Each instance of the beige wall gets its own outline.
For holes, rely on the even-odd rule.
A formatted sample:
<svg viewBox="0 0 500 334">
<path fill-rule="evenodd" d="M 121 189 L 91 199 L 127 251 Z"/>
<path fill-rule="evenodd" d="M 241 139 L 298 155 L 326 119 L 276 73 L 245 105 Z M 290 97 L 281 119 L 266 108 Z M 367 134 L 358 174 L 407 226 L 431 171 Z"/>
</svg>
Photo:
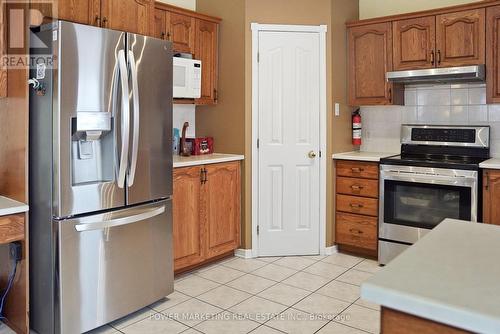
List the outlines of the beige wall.
<svg viewBox="0 0 500 334">
<path fill-rule="evenodd" d="M 359 0 L 359 15 L 360 19 L 366 19 L 376 17 L 412 12 L 437 8 L 463 4 L 480 1 L 481 0 Z"/>
<path fill-rule="evenodd" d="M 284 24 L 327 25 L 327 122 L 328 126 L 326 158 L 328 162 L 327 175 L 327 236 L 329 245 L 334 243 L 333 172 L 333 161 L 329 158 L 333 152 L 352 150 L 351 142 L 350 109 L 347 105 L 346 75 L 346 40 L 345 21 L 358 19 L 358 2 L 351 0 L 315 0 L 311 1 L 295 0 L 196 0 L 197 11 L 222 18 L 219 37 L 219 103 L 215 106 L 198 106 L 196 113 L 196 130 L 198 135 L 214 135 L 216 151 L 223 153 L 244 153 L 243 174 L 242 248 L 251 248 L 251 130 L 251 90 L 252 52 L 250 23 L 255 22 L 259 23 Z M 332 117 L 332 106 L 335 101 L 341 105 L 341 117 Z"/>
<path fill-rule="evenodd" d="M 196 0 L 157 0 L 157 1 L 172 5 L 184 8 L 191 10 L 196 10 L 196 6 L 197 2 Z"/>
</svg>

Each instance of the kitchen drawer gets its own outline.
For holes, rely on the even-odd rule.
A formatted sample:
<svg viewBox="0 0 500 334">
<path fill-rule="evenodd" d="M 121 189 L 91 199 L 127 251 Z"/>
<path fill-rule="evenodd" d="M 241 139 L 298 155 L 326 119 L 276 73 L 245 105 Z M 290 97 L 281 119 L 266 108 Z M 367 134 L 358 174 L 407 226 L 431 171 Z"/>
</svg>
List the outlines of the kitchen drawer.
<svg viewBox="0 0 500 334">
<path fill-rule="evenodd" d="M 336 216 L 336 243 L 344 245 L 348 245 L 371 250 L 377 250 L 378 235 L 377 230 L 377 218 L 365 216 L 343 213 L 338 212 Z"/>
<path fill-rule="evenodd" d="M 347 212 L 352 213 L 373 216 L 378 216 L 378 199 L 352 196 L 337 194 L 337 211 Z"/>
<path fill-rule="evenodd" d="M 378 180 L 357 178 L 341 177 L 336 178 L 336 189 L 337 193 L 358 196 L 378 198 L 379 194 L 378 185 Z"/>
<path fill-rule="evenodd" d="M 16 241 L 24 240 L 25 236 L 24 214 L 18 214 L 5 216 L 0 217 L 0 244 L 4 244 Z"/>
<path fill-rule="evenodd" d="M 363 162 L 357 161 L 341 160 L 336 161 L 337 176 L 341 176 L 362 178 L 371 179 L 379 179 L 379 167 L 378 163 Z"/>
</svg>

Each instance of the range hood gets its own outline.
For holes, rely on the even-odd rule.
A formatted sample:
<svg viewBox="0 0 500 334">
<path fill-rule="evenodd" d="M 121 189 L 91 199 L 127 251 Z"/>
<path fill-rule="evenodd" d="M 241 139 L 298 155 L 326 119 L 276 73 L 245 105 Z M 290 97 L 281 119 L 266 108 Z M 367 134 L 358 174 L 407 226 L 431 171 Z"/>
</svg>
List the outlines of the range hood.
<svg viewBox="0 0 500 334">
<path fill-rule="evenodd" d="M 479 65 L 458 67 L 438 68 L 415 70 L 399 71 L 387 72 L 386 76 L 388 81 L 396 83 L 446 83 L 469 82 L 485 82 L 485 64 Z"/>
</svg>

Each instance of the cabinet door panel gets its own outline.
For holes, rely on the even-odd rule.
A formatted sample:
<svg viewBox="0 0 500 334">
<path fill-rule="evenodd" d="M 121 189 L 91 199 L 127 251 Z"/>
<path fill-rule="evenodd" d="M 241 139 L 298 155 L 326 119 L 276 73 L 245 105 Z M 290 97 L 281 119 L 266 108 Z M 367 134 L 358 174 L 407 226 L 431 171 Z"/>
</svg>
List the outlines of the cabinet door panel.
<svg viewBox="0 0 500 334">
<path fill-rule="evenodd" d="M 485 64 L 485 8 L 481 9 L 438 15 L 436 20 L 437 24 L 436 41 L 436 47 L 437 51 L 436 58 L 438 67 L 444 67 L 459 66 L 481 64 Z"/>
<path fill-rule="evenodd" d="M 45 18 L 55 18 L 67 21 L 90 25 L 100 26 L 100 0 L 58 0 L 60 1 L 55 1 L 51 4 L 46 2 L 39 3 L 35 2 L 30 2 L 30 8 L 40 11 Z"/>
<path fill-rule="evenodd" d="M 497 204 L 500 203 L 500 171 L 496 170 L 488 170 L 484 172 L 483 189 L 483 222 L 490 224 L 500 225 L 500 205 Z"/>
<path fill-rule="evenodd" d="M 486 32 L 487 58 L 486 56 L 487 83 L 486 87 L 487 91 L 487 103 L 500 103 L 500 6 L 496 6 L 487 8 Z"/>
<path fill-rule="evenodd" d="M 167 33 L 167 21 L 166 19 L 167 13 L 165 10 L 159 9 L 155 9 L 154 14 L 154 29 L 153 36 L 160 39 L 166 39 Z"/>
<path fill-rule="evenodd" d="M 241 220 L 240 211 L 240 196 L 241 191 L 240 178 L 240 167 L 238 162 L 216 164 L 206 166 L 207 174 L 207 182 L 204 186 L 202 199 L 206 210 L 205 217 L 206 221 L 207 245 L 207 256 L 212 257 L 229 252 L 237 248 L 240 243 L 240 224 Z"/>
<path fill-rule="evenodd" d="M 152 35 L 152 30 L 150 27 L 153 21 L 154 11 L 154 0 L 101 0 L 102 26 L 106 28 L 118 30 L 145 35 Z"/>
<path fill-rule="evenodd" d="M 218 24 L 202 20 L 196 19 L 196 39 L 195 58 L 202 61 L 202 73 L 201 94 L 201 98 L 196 101 L 197 104 L 212 104 L 216 103 L 217 93 L 216 89 L 217 87 L 218 43 Z"/>
<path fill-rule="evenodd" d="M 174 270 L 178 270 L 202 262 L 204 258 L 205 239 L 203 222 L 201 218 L 201 167 L 189 167 L 187 168 L 175 168 L 173 174 L 173 231 L 174 253 Z"/>
<path fill-rule="evenodd" d="M 393 22 L 393 50 L 394 70 L 421 69 L 434 67 L 435 61 L 435 16 L 397 21 Z"/>
<path fill-rule="evenodd" d="M 393 91 L 393 85 L 387 82 L 385 73 L 392 70 L 392 27 L 390 21 L 386 23 L 374 24 L 350 28 L 348 33 L 349 49 L 349 99 L 350 105 L 386 105 L 396 103 L 401 103 L 399 96 L 401 94 L 400 90 Z"/>
<path fill-rule="evenodd" d="M 168 38 L 173 43 L 173 47 L 174 51 L 178 52 L 189 53 L 194 54 L 195 50 L 195 18 L 185 15 L 170 12 L 168 13 L 169 19 L 169 31 L 167 32 Z"/>
</svg>

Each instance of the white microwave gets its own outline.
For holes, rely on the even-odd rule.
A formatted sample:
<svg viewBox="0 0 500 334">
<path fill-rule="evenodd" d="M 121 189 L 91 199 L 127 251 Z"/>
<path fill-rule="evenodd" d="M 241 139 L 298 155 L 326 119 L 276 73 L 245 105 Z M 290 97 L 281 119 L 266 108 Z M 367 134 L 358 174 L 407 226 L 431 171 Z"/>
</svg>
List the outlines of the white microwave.
<svg viewBox="0 0 500 334">
<path fill-rule="evenodd" d="M 199 60 L 190 59 L 178 57 L 173 57 L 173 98 L 201 98 L 201 61 Z"/>
</svg>

